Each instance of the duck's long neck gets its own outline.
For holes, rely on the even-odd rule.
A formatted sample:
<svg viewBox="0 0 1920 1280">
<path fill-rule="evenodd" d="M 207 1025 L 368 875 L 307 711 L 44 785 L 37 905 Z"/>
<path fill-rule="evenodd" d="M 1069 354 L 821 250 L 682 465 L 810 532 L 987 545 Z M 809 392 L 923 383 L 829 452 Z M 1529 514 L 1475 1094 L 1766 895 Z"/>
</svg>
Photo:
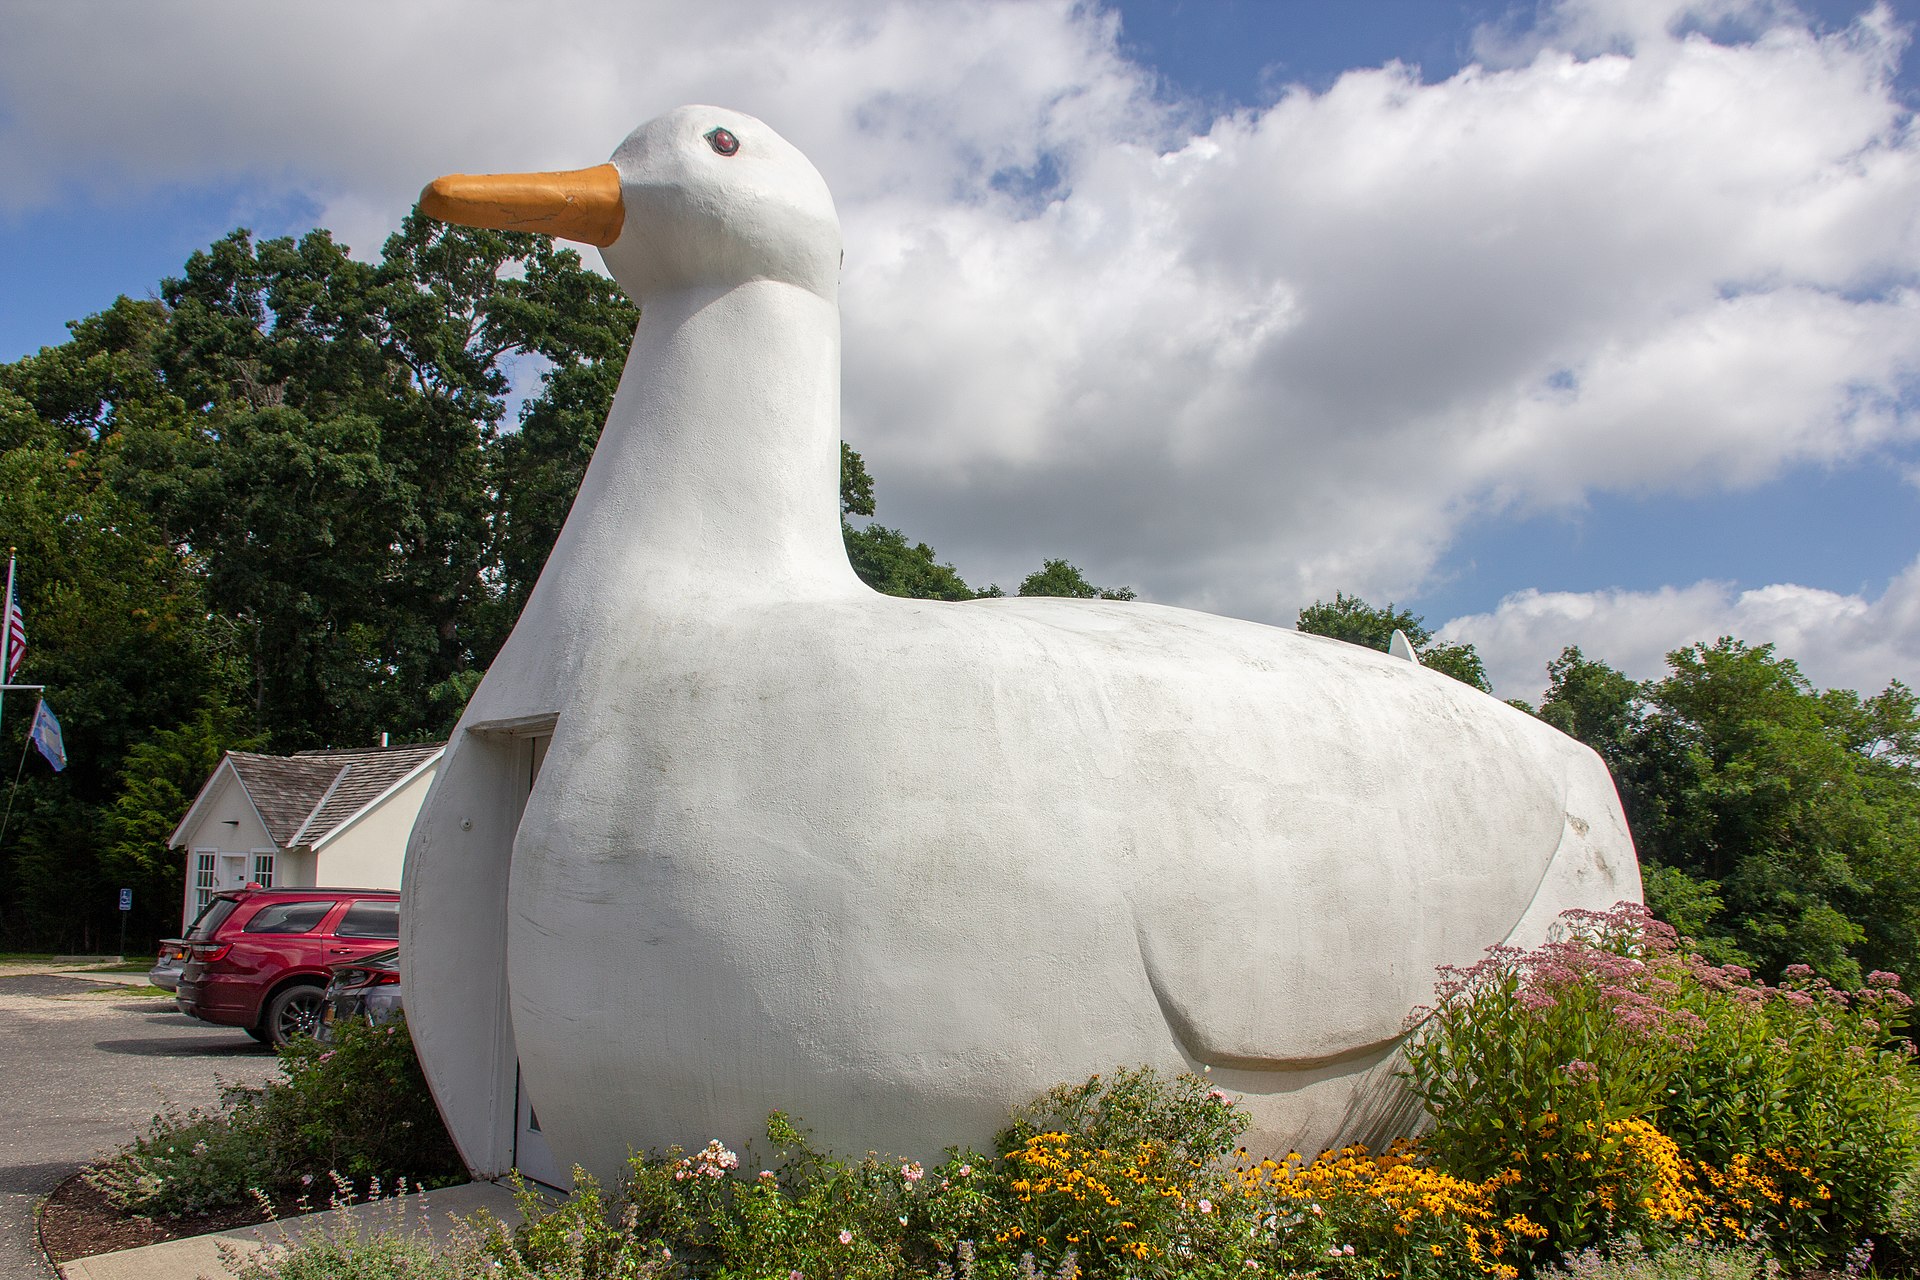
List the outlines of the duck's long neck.
<svg viewBox="0 0 1920 1280">
<path fill-rule="evenodd" d="M 605 428 L 543 578 L 567 579 L 573 589 L 776 599 L 842 596 L 862 590 L 849 569 L 838 522 L 840 333 L 837 306 L 803 289 L 757 280 L 724 290 L 688 291 L 649 297 Z"/>
</svg>

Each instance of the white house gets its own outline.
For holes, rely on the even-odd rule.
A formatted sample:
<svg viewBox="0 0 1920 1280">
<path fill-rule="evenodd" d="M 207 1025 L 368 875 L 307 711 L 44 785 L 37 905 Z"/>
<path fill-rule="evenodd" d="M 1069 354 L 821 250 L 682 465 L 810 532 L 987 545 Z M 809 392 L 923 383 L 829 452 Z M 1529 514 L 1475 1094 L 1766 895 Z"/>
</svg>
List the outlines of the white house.
<svg viewBox="0 0 1920 1280">
<path fill-rule="evenodd" d="M 187 872 L 183 905 L 183 929 L 216 891 L 256 884 L 262 887 L 324 885 L 398 889 L 409 834 L 435 774 L 446 743 L 426 744 L 352 750 L 311 751 L 285 756 L 228 751 L 202 788 L 171 838 L 171 847 L 187 849 Z"/>
</svg>

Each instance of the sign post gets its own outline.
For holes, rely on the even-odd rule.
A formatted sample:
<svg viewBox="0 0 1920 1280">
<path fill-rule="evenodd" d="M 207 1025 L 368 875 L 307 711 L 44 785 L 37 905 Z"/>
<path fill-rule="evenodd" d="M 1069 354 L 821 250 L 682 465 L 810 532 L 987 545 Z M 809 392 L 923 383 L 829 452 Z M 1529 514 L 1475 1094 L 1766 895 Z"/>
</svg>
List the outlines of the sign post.
<svg viewBox="0 0 1920 1280">
<path fill-rule="evenodd" d="M 125 941 L 127 917 L 132 908 L 133 891 L 130 887 L 119 889 L 120 935 L 119 953 L 123 962 L 125 958 Z"/>
</svg>

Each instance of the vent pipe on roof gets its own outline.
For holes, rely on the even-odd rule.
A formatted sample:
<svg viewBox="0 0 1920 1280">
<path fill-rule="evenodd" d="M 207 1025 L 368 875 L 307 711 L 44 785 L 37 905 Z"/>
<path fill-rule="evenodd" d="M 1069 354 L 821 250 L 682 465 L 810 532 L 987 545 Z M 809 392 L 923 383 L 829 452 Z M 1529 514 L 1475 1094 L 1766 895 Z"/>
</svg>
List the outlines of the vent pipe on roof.
<svg viewBox="0 0 1920 1280">
<path fill-rule="evenodd" d="M 389 733 L 384 730 L 381 735 L 381 741 L 380 746 L 384 749 L 388 747 L 389 743 Z"/>
</svg>

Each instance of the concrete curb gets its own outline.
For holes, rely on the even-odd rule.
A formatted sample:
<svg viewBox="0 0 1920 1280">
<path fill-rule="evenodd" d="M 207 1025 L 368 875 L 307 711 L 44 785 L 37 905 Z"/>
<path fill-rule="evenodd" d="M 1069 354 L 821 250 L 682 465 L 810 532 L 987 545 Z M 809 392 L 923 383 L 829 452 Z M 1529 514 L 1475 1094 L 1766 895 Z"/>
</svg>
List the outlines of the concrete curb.
<svg viewBox="0 0 1920 1280">
<path fill-rule="evenodd" d="M 273 1223 L 173 1241 L 75 1260 L 58 1266 L 63 1280 L 229 1280 L 233 1273 L 223 1264 L 220 1253 L 223 1243 L 241 1259 L 312 1235 L 371 1234 L 387 1230 L 444 1237 L 453 1222 L 483 1209 L 510 1227 L 521 1221 L 512 1188 L 492 1183 L 477 1182 L 409 1196 L 297 1216 Z"/>
</svg>

